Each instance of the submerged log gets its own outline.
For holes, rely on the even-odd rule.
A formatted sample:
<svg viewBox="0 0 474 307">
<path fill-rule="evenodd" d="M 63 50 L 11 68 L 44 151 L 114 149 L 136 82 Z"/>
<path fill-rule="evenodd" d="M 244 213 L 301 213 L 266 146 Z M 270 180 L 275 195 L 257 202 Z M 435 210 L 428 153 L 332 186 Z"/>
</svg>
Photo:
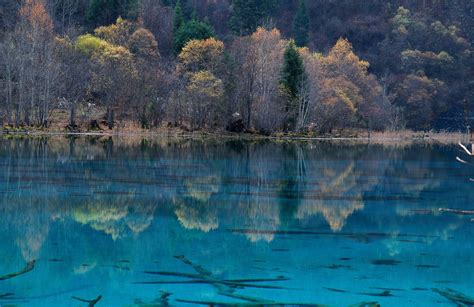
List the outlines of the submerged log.
<svg viewBox="0 0 474 307">
<path fill-rule="evenodd" d="M 219 301 L 200 301 L 190 300 L 176 299 L 177 302 L 191 304 L 199 305 L 216 306 L 242 306 L 242 304 L 240 303 L 218 302 Z M 285 302 L 269 302 L 264 304 L 263 306 L 302 306 L 321 307 L 325 307 L 326 305 L 310 303 Z M 244 306 L 262 306 L 262 303 L 245 303 Z"/>
<path fill-rule="evenodd" d="M 466 296 L 466 295 L 458 291 L 451 289 L 442 290 L 434 288 L 431 290 L 439 294 L 459 306 L 473 306 L 474 304 L 474 298 Z"/>
<path fill-rule="evenodd" d="M 90 300 L 84 299 L 74 296 L 70 297 L 73 299 L 83 302 L 88 303 L 88 307 L 94 307 L 102 298 L 102 296 L 100 294 L 96 299 Z"/>
<path fill-rule="evenodd" d="M 381 305 L 377 302 L 359 302 L 361 303 L 357 303 L 349 306 L 350 307 L 380 307 Z"/>
<path fill-rule="evenodd" d="M 460 215 L 474 215 L 474 210 L 462 210 L 446 208 L 439 208 L 440 213 L 441 212 L 445 212 Z"/>
<path fill-rule="evenodd" d="M 378 297 L 389 297 L 393 296 L 389 290 L 385 290 L 385 291 L 374 293 L 358 293 L 358 294 L 362 295 Z"/>
<path fill-rule="evenodd" d="M 35 267 L 36 260 L 32 260 L 31 262 L 30 260 L 22 270 L 18 272 L 12 273 L 2 276 L 0 276 L 0 281 L 10 279 L 18 276 L 29 272 L 34 269 L 34 265 Z"/>
</svg>

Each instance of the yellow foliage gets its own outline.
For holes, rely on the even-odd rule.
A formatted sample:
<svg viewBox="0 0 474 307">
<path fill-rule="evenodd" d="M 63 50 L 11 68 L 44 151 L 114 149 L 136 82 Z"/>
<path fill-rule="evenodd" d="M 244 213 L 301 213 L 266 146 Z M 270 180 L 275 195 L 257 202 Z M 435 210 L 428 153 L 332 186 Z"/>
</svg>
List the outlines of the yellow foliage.
<svg viewBox="0 0 474 307">
<path fill-rule="evenodd" d="M 130 35 L 134 32 L 135 28 L 134 24 L 130 22 L 119 17 L 115 23 L 107 26 L 102 26 L 94 30 L 95 35 L 100 38 L 112 44 L 116 45 L 127 46 Z"/>
<path fill-rule="evenodd" d="M 155 57 L 159 56 L 158 50 L 158 46 L 154 36 L 151 32 L 143 28 L 139 28 L 134 32 L 130 38 L 129 42 L 130 50 L 135 54 L 140 56 L 149 57 Z"/>
<path fill-rule="evenodd" d="M 251 35 L 251 39 L 254 41 L 261 41 L 269 39 L 281 39 L 281 34 L 279 30 L 275 28 L 271 30 L 266 30 L 266 29 L 262 27 L 258 27 L 256 31 Z"/>
<path fill-rule="evenodd" d="M 353 75 L 356 77 L 361 77 L 367 74 L 367 71 L 369 67 L 369 63 L 366 61 L 360 60 L 358 56 L 353 52 L 353 48 L 351 43 L 346 39 L 341 38 L 337 42 L 333 48 L 332 48 L 327 56 L 323 58 L 323 63 L 326 68 L 328 72 L 331 72 L 335 75 Z"/>
<path fill-rule="evenodd" d="M 94 36 L 90 34 L 85 34 L 77 38 L 75 46 L 79 51 L 84 53 L 99 60 L 107 60 L 105 59 L 125 61 L 130 60 L 132 56 L 128 49 L 124 47 L 111 44 L 106 41 Z"/>
<path fill-rule="evenodd" d="M 218 98 L 222 96 L 224 92 L 223 88 L 223 84 L 221 80 L 217 78 L 209 71 L 200 71 L 191 74 L 187 89 L 190 92 L 198 95 L 202 95 L 211 98 Z"/>
<path fill-rule="evenodd" d="M 220 61 L 218 60 L 222 57 L 224 50 L 224 43 L 220 41 L 213 38 L 202 40 L 192 40 L 185 45 L 182 50 L 178 57 L 180 61 L 182 70 L 189 71 L 208 70 L 212 70 L 216 68 Z"/>
</svg>

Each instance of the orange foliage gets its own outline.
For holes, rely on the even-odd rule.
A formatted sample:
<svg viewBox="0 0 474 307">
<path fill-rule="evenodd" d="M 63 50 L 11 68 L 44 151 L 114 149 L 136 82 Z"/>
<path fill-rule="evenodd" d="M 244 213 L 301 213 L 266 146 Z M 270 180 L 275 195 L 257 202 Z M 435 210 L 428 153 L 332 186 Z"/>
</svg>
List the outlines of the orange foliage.
<svg viewBox="0 0 474 307">
<path fill-rule="evenodd" d="M 40 31 L 48 33 L 53 33 L 53 23 L 50 17 L 45 8 L 44 4 L 42 0 L 26 0 L 24 4 L 19 11 L 20 17 L 31 27 L 33 31 Z"/>
</svg>

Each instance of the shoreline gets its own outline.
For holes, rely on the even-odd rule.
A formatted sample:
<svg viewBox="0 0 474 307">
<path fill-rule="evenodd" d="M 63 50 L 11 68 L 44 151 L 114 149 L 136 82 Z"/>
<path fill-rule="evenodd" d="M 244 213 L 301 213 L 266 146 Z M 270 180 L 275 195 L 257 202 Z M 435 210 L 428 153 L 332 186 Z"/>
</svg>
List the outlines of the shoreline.
<svg viewBox="0 0 474 307">
<path fill-rule="evenodd" d="M 0 131 L 0 137 L 4 138 L 9 136 L 16 137 L 21 136 L 30 137 L 68 137 L 72 136 L 83 137 L 91 136 L 96 137 L 131 138 L 173 138 L 203 140 L 208 139 L 212 139 L 254 141 L 262 141 L 266 140 L 279 141 L 345 141 L 368 142 L 382 143 L 411 142 L 423 142 L 430 143 L 434 142 L 450 144 L 462 142 L 473 142 L 474 140 L 468 134 L 459 132 L 418 132 L 410 131 L 378 132 L 372 132 L 369 137 L 366 132 L 364 137 L 361 133 L 353 133 L 328 135 L 294 134 L 289 133 L 272 135 L 266 135 L 250 133 L 232 133 L 227 131 L 222 133 L 201 131 L 189 132 L 183 130 L 169 129 L 160 129 L 148 131 L 113 131 L 109 132 L 105 131 L 71 132 L 65 131 L 44 131 L 40 130 L 6 131 L 4 129 Z"/>
</svg>

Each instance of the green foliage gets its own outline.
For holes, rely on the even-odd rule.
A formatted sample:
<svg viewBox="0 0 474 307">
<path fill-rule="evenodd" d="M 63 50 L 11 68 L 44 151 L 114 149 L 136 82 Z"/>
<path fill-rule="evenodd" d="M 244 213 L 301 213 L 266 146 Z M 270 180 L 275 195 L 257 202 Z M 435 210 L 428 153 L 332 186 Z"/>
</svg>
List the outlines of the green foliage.
<svg viewBox="0 0 474 307">
<path fill-rule="evenodd" d="M 242 35 L 247 35 L 255 31 L 265 20 L 265 18 L 269 17 L 275 8 L 275 0 L 233 0 L 232 3 L 232 16 L 230 21 L 230 25 L 234 33 Z"/>
<path fill-rule="evenodd" d="M 412 73 L 419 71 L 423 71 L 431 76 L 447 76 L 453 67 L 454 59 L 447 52 L 443 51 L 437 54 L 431 51 L 423 52 L 416 50 L 406 50 L 401 53 L 402 65 L 403 70 L 407 72 Z"/>
<path fill-rule="evenodd" d="M 101 25 L 106 25 L 114 23 L 118 17 L 122 16 L 121 17 L 134 20 L 138 17 L 139 8 L 139 4 L 138 0 L 92 0 L 86 12 L 86 19 L 88 24 L 90 28 L 94 28 Z"/>
<path fill-rule="evenodd" d="M 307 46 L 309 42 L 309 38 L 310 20 L 306 5 L 304 0 L 300 0 L 299 6 L 293 22 L 293 35 L 297 46 L 302 47 Z"/>
<path fill-rule="evenodd" d="M 284 55 L 284 62 L 282 74 L 282 78 L 281 82 L 284 87 L 292 98 L 296 98 L 299 94 L 299 90 L 301 86 L 305 79 L 305 71 L 303 62 L 300 56 L 296 46 L 295 41 L 290 40 L 286 48 Z"/>
<path fill-rule="evenodd" d="M 179 54 L 182 49 L 186 44 L 188 42 L 195 39 L 200 40 L 210 38 L 214 36 L 214 31 L 211 26 L 207 23 L 194 19 L 185 23 L 177 30 L 174 36 L 174 48 L 175 54 Z"/>
<path fill-rule="evenodd" d="M 175 33 L 184 25 L 185 21 L 181 5 L 181 1 L 179 0 L 178 0 L 175 7 L 174 14 L 173 25 L 173 29 Z"/>
<path fill-rule="evenodd" d="M 94 54 L 95 53 L 103 53 L 108 47 L 109 49 L 109 44 L 105 41 L 97 37 L 90 34 L 84 34 L 86 35 L 79 36 L 76 41 L 75 46 L 77 50 L 85 54 L 90 55 Z"/>
<path fill-rule="evenodd" d="M 109 60 L 111 61 L 126 62 L 131 60 L 131 54 L 128 49 L 122 46 L 116 46 L 90 34 L 85 34 L 77 38 L 75 44 L 75 48 L 80 52 L 87 55 L 92 58 L 100 61 L 101 62 Z"/>
</svg>

